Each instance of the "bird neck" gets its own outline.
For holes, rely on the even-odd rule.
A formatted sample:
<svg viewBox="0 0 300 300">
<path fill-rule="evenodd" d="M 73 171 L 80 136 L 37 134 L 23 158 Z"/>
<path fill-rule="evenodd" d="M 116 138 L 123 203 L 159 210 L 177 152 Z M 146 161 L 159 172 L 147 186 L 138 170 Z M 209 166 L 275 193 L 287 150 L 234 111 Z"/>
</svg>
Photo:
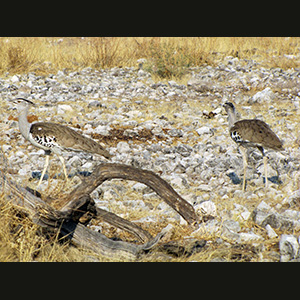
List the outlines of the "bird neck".
<svg viewBox="0 0 300 300">
<path fill-rule="evenodd" d="M 232 110 L 228 111 L 228 123 L 230 129 L 237 120 L 237 115 L 235 111 L 236 110 Z"/>
<path fill-rule="evenodd" d="M 27 118 L 29 107 L 27 107 L 20 111 L 18 119 L 19 127 L 21 133 L 24 137 L 24 138 L 28 140 L 29 136 L 29 132 L 31 125 L 28 121 Z"/>
</svg>

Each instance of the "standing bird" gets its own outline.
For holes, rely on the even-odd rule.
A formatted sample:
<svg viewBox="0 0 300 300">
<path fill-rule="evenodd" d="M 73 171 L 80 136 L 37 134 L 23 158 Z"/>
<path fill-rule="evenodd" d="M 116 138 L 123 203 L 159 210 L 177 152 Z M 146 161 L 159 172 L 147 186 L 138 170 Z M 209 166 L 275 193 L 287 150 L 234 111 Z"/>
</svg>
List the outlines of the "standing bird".
<svg viewBox="0 0 300 300">
<path fill-rule="evenodd" d="M 237 120 L 237 114 L 234 106 L 231 102 L 227 102 L 223 105 L 228 115 L 228 119 L 230 135 L 233 140 L 237 143 L 240 148 L 243 158 L 244 173 L 243 184 L 243 191 L 245 191 L 246 176 L 247 160 L 246 152 L 247 148 L 252 147 L 257 147 L 261 151 L 263 158 L 265 178 L 265 187 L 268 188 L 267 165 L 267 157 L 264 152 L 264 148 L 272 149 L 278 151 L 284 150 L 282 143 L 274 132 L 270 129 L 269 125 L 262 121 L 257 119 L 251 119 Z"/>
<path fill-rule="evenodd" d="M 40 185 L 47 169 L 49 162 L 49 155 L 53 152 L 58 155 L 63 167 L 64 174 L 67 181 L 67 174 L 63 156 L 61 155 L 65 151 L 73 151 L 93 153 L 101 155 L 108 159 L 112 156 L 100 145 L 91 139 L 84 136 L 72 129 L 66 126 L 54 123 L 46 122 L 39 122 L 30 124 L 27 119 L 28 111 L 31 106 L 35 106 L 35 104 L 29 100 L 22 98 L 18 98 L 11 100 L 16 106 L 19 114 L 18 121 L 20 131 L 24 138 L 30 142 L 35 146 L 44 150 L 46 155 L 46 159 L 43 171 L 39 181 L 38 186 Z"/>
</svg>

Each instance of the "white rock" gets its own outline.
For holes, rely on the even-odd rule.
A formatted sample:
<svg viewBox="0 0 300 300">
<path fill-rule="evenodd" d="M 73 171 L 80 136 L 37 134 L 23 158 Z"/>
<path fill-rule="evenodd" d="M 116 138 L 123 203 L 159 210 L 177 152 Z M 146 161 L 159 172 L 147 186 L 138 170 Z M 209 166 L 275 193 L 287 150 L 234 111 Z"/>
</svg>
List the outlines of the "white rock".
<svg viewBox="0 0 300 300">
<path fill-rule="evenodd" d="M 67 111 L 73 111 L 73 110 L 72 106 L 65 104 L 61 104 L 57 106 L 57 113 L 59 114 L 63 114 Z"/>
<path fill-rule="evenodd" d="M 174 92 L 170 92 L 168 93 L 167 93 L 166 97 L 172 97 L 176 95 L 176 93 Z"/>
<path fill-rule="evenodd" d="M 280 261 L 283 262 L 287 262 L 294 258 L 297 254 L 299 249 L 299 245 L 296 237 L 292 235 L 282 234 L 279 243 L 279 247 L 281 256 Z"/>
<path fill-rule="evenodd" d="M 148 200 L 157 199 L 159 196 L 154 192 L 149 193 L 143 194 L 143 199 Z"/>
<path fill-rule="evenodd" d="M 90 134 L 94 132 L 93 128 L 92 128 L 91 124 L 87 124 L 83 127 L 85 134 Z"/>
<path fill-rule="evenodd" d="M 199 228 L 192 232 L 191 235 L 192 236 L 201 236 L 207 234 L 214 234 L 220 231 L 221 225 L 221 223 L 215 219 L 205 222 L 200 224 Z M 182 216 L 181 219 L 183 219 Z"/>
<path fill-rule="evenodd" d="M 20 176 L 26 176 L 24 175 L 28 174 L 27 170 L 23 168 L 19 170 L 18 173 Z"/>
<path fill-rule="evenodd" d="M 16 83 L 20 81 L 19 76 L 15 75 L 11 77 L 11 81 L 14 83 Z"/>
<path fill-rule="evenodd" d="M 300 218 L 300 212 L 295 210 L 288 209 L 284 211 L 281 215 L 289 219 L 295 220 L 299 220 Z"/>
<path fill-rule="evenodd" d="M 145 184 L 141 183 L 137 182 L 139 183 L 134 184 L 132 187 L 132 189 L 136 191 L 140 191 L 140 192 L 144 190 L 147 186 Z"/>
<path fill-rule="evenodd" d="M 130 152 L 130 147 L 127 142 L 122 142 L 124 141 L 120 142 L 117 145 L 117 151 L 121 153 L 126 153 Z"/>
<path fill-rule="evenodd" d="M 265 228 L 266 228 L 267 232 L 269 238 L 276 238 L 278 235 L 277 234 L 272 227 L 268 224 L 267 224 Z"/>
<path fill-rule="evenodd" d="M 269 211 L 271 210 L 271 206 L 266 203 L 265 201 L 261 201 L 259 205 L 257 206 L 257 210 L 265 211 Z"/>
<path fill-rule="evenodd" d="M 155 125 L 155 124 L 152 120 L 148 120 L 144 122 L 143 121 L 143 125 L 145 129 L 152 130 Z"/>
<path fill-rule="evenodd" d="M 196 131 L 198 134 L 200 136 L 204 134 L 210 134 L 212 132 L 210 127 L 206 126 L 202 126 L 204 127 L 201 127 L 197 129 L 196 130 Z"/>
<path fill-rule="evenodd" d="M 194 208 L 197 213 L 202 214 L 209 215 L 215 217 L 217 216 L 216 206 L 213 201 L 204 201 L 201 203 L 196 205 Z"/>
<path fill-rule="evenodd" d="M 251 214 L 245 206 L 235 203 L 234 202 L 235 209 L 232 211 L 234 215 L 238 215 L 237 216 L 240 221 L 243 221 L 248 220 Z"/>
<path fill-rule="evenodd" d="M 86 162 L 83 166 L 82 164 L 82 168 L 87 169 L 89 169 L 93 167 L 93 163 L 89 162 Z"/>
<path fill-rule="evenodd" d="M 11 150 L 12 149 L 11 145 L 3 144 L 2 146 L 2 150 L 5 152 Z"/>
<path fill-rule="evenodd" d="M 220 114 L 221 113 L 223 109 L 221 107 L 217 107 L 217 108 L 212 111 L 212 112 L 216 114 Z"/>
<path fill-rule="evenodd" d="M 158 204 L 156 208 L 159 210 L 165 211 L 169 209 L 170 207 L 167 203 L 163 202 L 162 202 Z"/>
<path fill-rule="evenodd" d="M 80 157 L 76 155 L 73 156 L 73 157 L 68 160 L 67 165 L 70 166 L 76 167 L 80 165 L 81 165 L 82 162 L 81 161 Z"/>
<path fill-rule="evenodd" d="M 243 232 L 239 234 L 240 238 L 240 241 L 243 242 L 249 242 L 262 241 L 263 239 L 263 237 L 259 235 L 252 232 L 246 233 L 247 232 Z"/>
<path fill-rule="evenodd" d="M 100 125 L 98 126 L 94 129 L 94 131 L 95 133 L 100 134 L 106 136 L 108 136 L 110 133 L 110 127 L 108 126 L 104 126 Z"/>
<path fill-rule="evenodd" d="M 285 204 L 289 204 L 293 202 L 293 201 L 298 199 L 299 197 L 300 199 L 300 190 L 297 190 L 293 192 L 290 192 L 288 197 L 284 198 L 281 203 L 284 205 Z"/>
<path fill-rule="evenodd" d="M 15 155 L 18 157 L 23 157 L 25 155 L 23 151 L 19 150 L 15 152 Z"/>
<path fill-rule="evenodd" d="M 185 178 L 178 175 L 174 175 L 170 182 L 171 186 L 175 185 L 176 186 L 180 189 L 183 189 L 188 188 L 188 184 Z"/>
<path fill-rule="evenodd" d="M 244 220 L 248 220 L 251 215 L 251 212 L 247 211 L 245 211 L 240 214 L 240 215 L 243 219 Z"/>
<path fill-rule="evenodd" d="M 201 184 L 197 186 L 197 189 L 201 191 L 211 192 L 212 191 L 212 187 L 209 185 L 205 184 Z"/>
<path fill-rule="evenodd" d="M 128 112 L 127 111 L 126 116 L 127 116 L 131 118 L 137 118 L 142 116 L 143 114 L 143 113 L 137 110 L 132 110 Z"/>
<path fill-rule="evenodd" d="M 221 116 L 219 119 L 218 117 L 218 122 L 222 125 L 228 122 L 223 118 Z"/>
<path fill-rule="evenodd" d="M 253 96 L 249 101 L 251 103 L 262 103 L 267 101 L 268 102 L 272 101 L 274 99 L 275 95 L 272 91 L 270 87 L 268 87 L 263 90 L 263 91 L 258 92 L 254 95 Z"/>
<path fill-rule="evenodd" d="M 236 221 L 229 219 L 230 220 L 225 220 L 222 225 L 223 225 L 223 228 L 225 228 L 233 232 L 238 233 L 241 229 L 240 225 L 238 221 Z"/>
</svg>

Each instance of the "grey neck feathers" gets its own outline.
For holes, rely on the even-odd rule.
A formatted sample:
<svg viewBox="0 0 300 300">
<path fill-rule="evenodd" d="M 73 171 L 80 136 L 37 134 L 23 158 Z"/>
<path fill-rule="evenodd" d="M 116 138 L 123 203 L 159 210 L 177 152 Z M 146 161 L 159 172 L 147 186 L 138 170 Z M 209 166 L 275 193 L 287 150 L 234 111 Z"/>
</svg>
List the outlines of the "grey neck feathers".
<svg viewBox="0 0 300 300">
<path fill-rule="evenodd" d="M 31 125 L 28 121 L 27 118 L 29 107 L 25 107 L 20 113 L 18 118 L 19 126 L 20 131 L 24 138 L 28 140 L 29 138 L 29 132 Z"/>
<path fill-rule="evenodd" d="M 228 111 L 228 123 L 230 129 L 233 125 L 238 119 L 236 113 L 236 111 L 235 110 L 232 110 Z"/>
</svg>

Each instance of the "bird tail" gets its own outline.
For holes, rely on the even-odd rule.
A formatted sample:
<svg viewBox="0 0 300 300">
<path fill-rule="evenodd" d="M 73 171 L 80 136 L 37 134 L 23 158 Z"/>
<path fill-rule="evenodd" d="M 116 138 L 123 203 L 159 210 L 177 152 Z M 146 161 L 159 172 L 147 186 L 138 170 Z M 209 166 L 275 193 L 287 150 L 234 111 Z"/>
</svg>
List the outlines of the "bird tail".
<svg viewBox="0 0 300 300">
<path fill-rule="evenodd" d="M 101 155 L 108 159 L 109 159 L 113 156 L 105 149 L 104 148 L 100 149 L 95 153 Z"/>
<path fill-rule="evenodd" d="M 80 149 L 89 153 L 96 154 L 100 155 L 108 159 L 109 159 L 113 156 L 110 153 L 99 144 L 94 141 L 94 140 L 87 138 L 85 138 L 84 141 L 85 142 L 81 144 Z"/>
</svg>

